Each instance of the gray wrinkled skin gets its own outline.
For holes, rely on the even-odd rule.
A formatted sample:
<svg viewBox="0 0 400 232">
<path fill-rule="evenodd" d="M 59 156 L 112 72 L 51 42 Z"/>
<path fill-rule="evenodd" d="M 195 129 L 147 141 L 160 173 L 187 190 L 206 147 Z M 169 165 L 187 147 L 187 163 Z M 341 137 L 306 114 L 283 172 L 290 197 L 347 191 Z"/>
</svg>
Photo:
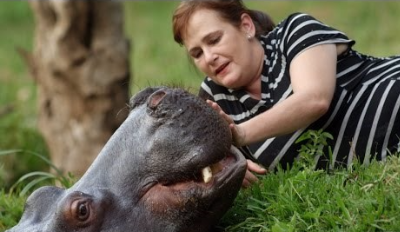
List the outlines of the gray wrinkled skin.
<svg viewBox="0 0 400 232">
<path fill-rule="evenodd" d="M 231 146 L 231 135 L 227 123 L 202 100 L 180 89 L 161 87 L 144 89 L 130 100 L 131 111 L 127 119 L 110 139 L 94 162 L 82 178 L 71 189 L 63 189 L 56 187 L 43 187 L 35 191 L 27 200 L 22 218 L 18 224 L 6 232 L 145 232 L 149 231 L 156 232 L 204 232 L 210 230 L 230 207 L 240 188 L 246 169 L 246 161 L 237 149 Z M 200 174 L 202 168 L 218 162 L 221 170 L 214 174 L 212 181 L 206 184 L 201 181 Z"/>
</svg>

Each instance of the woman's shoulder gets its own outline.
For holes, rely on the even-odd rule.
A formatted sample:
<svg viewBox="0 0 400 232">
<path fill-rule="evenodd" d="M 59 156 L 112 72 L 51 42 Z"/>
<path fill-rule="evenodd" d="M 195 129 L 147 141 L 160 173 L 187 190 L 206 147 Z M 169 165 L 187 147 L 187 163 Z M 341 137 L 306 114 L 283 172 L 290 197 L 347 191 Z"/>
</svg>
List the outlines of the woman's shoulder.
<svg viewBox="0 0 400 232">
<path fill-rule="evenodd" d="M 285 18 L 278 23 L 277 26 L 278 27 L 291 27 L 296 26 L 303 23 L 307 23 L 324 24 L 313 16 L 307 13 L 301 12 L 296 12 L 290 14 Z"/>
<path fill-rule="evenodd" d="M 306 13 L 299 12 L 295 12 L 290 14 L 283 19 L 277 23 L 273 30 L 272 30 L 268 33 L 270 36 L 274 34 L 279 35 L 282 31 L 287 30 L 291 27 L 295 26 L 295 27 L 302 23 L 309 21 L 314 22 L 321 23 L 321 22 L 317 20 L 312 16 Z"/>
<path fill-rule="evenodd" d="M 324 40 L 330 40 L 336 38 L 350 40 L 344 32 L 333 27 L 311 15 L 306 13 L 300 12 L 296 12 L 287 16 L 287 17 L 277 24 L 276 30 L 276 34 L 278 34 L 278 37 L 289 43 L 295 42 L 306 38 L 316 39 L 316 42 Z"/>
<path fill-rule="evenodd" d="M 299 53 L 312 46 L 329 43 L 345 43 L 351 46 L 356 42 L 351 39 L 343 32 L 323 22 L 309 14 L 301 12 L 296 12 L 289 15 L 277 24 L 276 28 L 267 36 L 263 42 L 270 45 L 271 48 L 285 55 L 289 63 Z"/>
</svg>

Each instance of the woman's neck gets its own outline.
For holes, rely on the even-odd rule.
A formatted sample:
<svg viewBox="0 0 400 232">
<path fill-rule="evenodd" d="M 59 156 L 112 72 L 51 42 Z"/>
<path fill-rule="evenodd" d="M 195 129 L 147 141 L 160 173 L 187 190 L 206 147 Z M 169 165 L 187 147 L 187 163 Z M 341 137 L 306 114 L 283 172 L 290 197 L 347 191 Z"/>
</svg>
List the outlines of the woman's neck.
<svg viewBox="0 0 400 232">
<path fill-rule="evenodd" d="M 253 98 L 259 100 L 261 99 L 261 75 L 263 67 L 264 61 L 264 50 L 261 45 L 260 41 L 256 41 L 259 43 L 255 44 L 254 53 L 257 58 L 258 62 L 256 62 L 255 70 L 258 70 L 255 72 L 254 79 L 253 77 L 250 83 L 244 88 L 247 93 Z"/>
<path fill-rule="evenodd" d="M 252 82 L 248 85 L 245 87 L 245 91 L 253 98 L 259 100 L 261 99 L 261 76 L 257 77 L 259 78 L 254 78 Z"/>
</svg>

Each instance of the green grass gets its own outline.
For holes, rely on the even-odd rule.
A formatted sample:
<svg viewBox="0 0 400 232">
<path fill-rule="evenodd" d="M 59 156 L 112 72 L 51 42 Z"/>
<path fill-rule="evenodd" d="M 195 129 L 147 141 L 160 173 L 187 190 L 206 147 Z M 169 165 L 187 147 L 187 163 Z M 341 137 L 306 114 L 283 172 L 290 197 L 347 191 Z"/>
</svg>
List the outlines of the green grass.
<svg viewBox="0 0 400 232">
<path fill-rule="evenodd" d="M 25 197 L 19 197 L 6 193 L 2 190 L 1 192 L 0 190 L 0 231 L 4 231 L 6 229 L 11 227 L 16 224 L 17 221 L 20 217 L 22 213 L 23 209 L 23 205 L 25 201 Z"/>
<path fill-rule="evenodd" d="M 230 231 L 373 231 L 400 230 L 399 219 L 397 215 L 399 202 L 396 197 L 400 187 L 398 175 L 399 158 L 391 158 L 386 166 L 374 161 L 368 168 L 357 166 L 351 171 L 341 170 L 329 175 L 325 173 L 297 167 L 287 172 L 281 171 L 263 177 L 261 185 L 241 192 L 232 210 L 227 214 L 222 223 Z M 16 49 L 21 48 L 31 51 L 33 42 L 34 20 L 27 1 L 1 1 L 0 6 L 0 112 L 8 108 L 8 113 L 0 114 L 0 151 L 16 149 L 26 151 L 0 157 L 0 232 L 16 223 L 21 213 L 25 196 L 8 193 L 9 188 L 24 174 L 39 171 L 47 171 L 48 164 L 31 153 L 36 153 L 47 157 L 48 153 L 44 142 L 36 128 L 36 87 Z M 126 1 L 124 4 L 126 36 L 131 40 L 131 52 L 132 94 L 147 86 L 167 84 L 181 85 L 196 93 L 203 76 L 195 71 L 188 60 L 184 49 L 173 42 L 171 26 L 171 15 L 178 1 Z M 299 11 L 309 13 L 332 26 L 345 32 L 357 41 L 355 48 L 359 51 L 379 56 L 399 54 L 400 48 L 398 29 L 400 2 L 392 1 L 244 1 L 251 7 L 265 10 L 278 22 L 290 13 Z"/>
<path fill-rule="evenodd" d="M 363 231 L 400 231 L 400 201 L 398 194 L 400 187 L 399 171 L 400 167 L 400 158 L 394 155 L 386 165 L 378 162 L 373 162 L 368 168 L 358 165 L 351 171 L 343 170 L 338 170 L 331 174 L 321 171 L 314 171 L 310 169 L 305 169 L 299 165 L 288 171 L 279 170 L 262 178 L 259 184 L 248 190 L 242 191 L 236 201 L 234 206 L 223 219 L 222 225 L 230 232 L 270 231 L 274 232 L 283 231 Z"/>
</svg>

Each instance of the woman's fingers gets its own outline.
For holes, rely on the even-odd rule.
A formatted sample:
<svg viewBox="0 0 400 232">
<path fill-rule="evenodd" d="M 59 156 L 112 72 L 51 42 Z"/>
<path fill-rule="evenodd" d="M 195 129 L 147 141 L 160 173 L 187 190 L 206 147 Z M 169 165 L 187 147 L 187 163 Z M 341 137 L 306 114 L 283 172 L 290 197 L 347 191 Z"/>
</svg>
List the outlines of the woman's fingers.
<svg viewBox="0 0 400 232">
<path fill-rule="evenodd" d="M 267 172 L 267 170 L 263 167 L 256 163 L 250 160 L 247 160 L 247 169 L 258 174 L 266 174 Z"/>
<path fill-rule="evenodd" d="M 206 103 L 209 105 L 215 110 L 219 113 L 221 110 L 222 112 L 222 110 L 218 104 L 211 100 L 206 100 Z"/>
<path fill-rule="evenodd" d="M 206 100 L 207 104 L 211 106 L 225 121 L 227 121 L 231 130 L 233 143 L 234 144 L 237 146 L 242 146 L 244 141 L 244 134 L 234 122 L 232 118 L 224 112 L 218 104 L 210 100 Z"/>
<path fill-rule="evenodd" d="M 245 188 L 250 187 L 252 184 L 257 182 L 258 180 L 258 179 L 253 173 L 248 170 L 247 169 L 242 185 Z"/>
<path fill-rule="evenodd" d="M 245 178 L 244 177 L 242 184 L 242 188 L 248 188 L 253 184 L 251 183 Z"/>
<path fill-rule="evenodd" d="M 211 106 L 216 112 L 220 114 L 224 119 L 225 120 L 230 124 L 234 123 L 234 122 L 230 116 L 226 114 L 218 104 L 210 100 L 206 100 L 207 104 Z"/>
<path fill-rule="evenodd" d="M 244 188 L 248 188 L 249 187 L 253 184 L 259 181 L 258 177 L 252 173 L 254 172 L 258 174 L 266 174 L 267 172 L 267 170 L 259 165 L 250 160 L 247 160 L 247 168 L 246 173 L 244 179 L 242 183 L 242 187 Z"/>
</svg>

